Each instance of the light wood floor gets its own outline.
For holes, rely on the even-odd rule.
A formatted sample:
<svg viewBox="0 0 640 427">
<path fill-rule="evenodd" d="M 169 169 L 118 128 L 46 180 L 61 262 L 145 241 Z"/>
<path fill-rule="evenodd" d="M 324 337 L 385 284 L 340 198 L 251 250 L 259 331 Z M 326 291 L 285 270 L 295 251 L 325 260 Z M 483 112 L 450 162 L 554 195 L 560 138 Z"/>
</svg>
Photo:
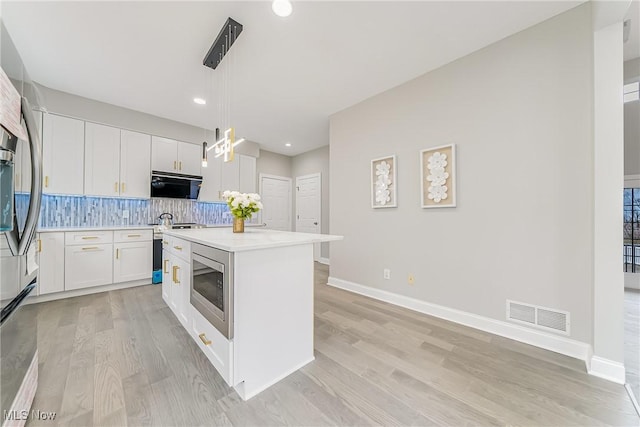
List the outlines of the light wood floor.
<svg viewBox="0 0 640 427">
<path fill-rule="evenodd" d="M 29 420 L 29 425 L 63 426 L 212 425 L 256 426 L 277 425 L 554 425 L 639 425 L 639 421 L 623 387 L 586 375 L 583 362 L 326 286 L 327 267 L 316 265 L 315 336 L 316 360 L 246 403 L 226 385 L 162 301 L 160 286 L 148 286 L 39 304 L 40 383 L 33 409 L 59 412 L 55 422 Z"/>
<path fill-rule="evenodd" d="M 631 387 L 637 400 L 640 399 L 640 290 L 625 289 L 625 359 L 626 381 Z"/>
</svg>

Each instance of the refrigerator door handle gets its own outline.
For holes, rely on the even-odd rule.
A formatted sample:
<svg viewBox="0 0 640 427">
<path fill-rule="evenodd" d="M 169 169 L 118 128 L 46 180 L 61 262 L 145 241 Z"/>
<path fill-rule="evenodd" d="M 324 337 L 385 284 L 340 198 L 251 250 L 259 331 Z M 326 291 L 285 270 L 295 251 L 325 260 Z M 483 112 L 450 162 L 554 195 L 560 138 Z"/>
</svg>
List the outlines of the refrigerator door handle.
<svg viewBox="0 0 640 427">
<path fill-rule="evenodd" d="M 18 255 L 25 255 L 35 236 L 39 218 L 42 194 L 42 156 L 40 139 L 35 119 L 28 100 L 24 96 L 22 99 L 22 113 L 26 124 L 30 147 L 31 159 L 31 192 L 29 206 L 24 231 L 20 240 L 18 250 Z"/>
</svg>

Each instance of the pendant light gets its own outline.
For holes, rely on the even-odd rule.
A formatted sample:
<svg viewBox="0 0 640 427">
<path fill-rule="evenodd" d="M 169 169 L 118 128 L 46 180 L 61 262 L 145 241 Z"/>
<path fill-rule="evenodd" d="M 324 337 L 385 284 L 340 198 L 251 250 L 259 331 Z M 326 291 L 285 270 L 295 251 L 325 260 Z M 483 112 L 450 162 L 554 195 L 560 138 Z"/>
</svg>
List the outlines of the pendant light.
<svg viewBox="0 0 640 427">
<path fill-rule="evenodd" d="M 283 17 L 288 17 L 292 12 L 292 3 L 288 0 L 274 0 L 272 3 L 272 9 L 274 13 L 278 16 Z"/>
</svg>

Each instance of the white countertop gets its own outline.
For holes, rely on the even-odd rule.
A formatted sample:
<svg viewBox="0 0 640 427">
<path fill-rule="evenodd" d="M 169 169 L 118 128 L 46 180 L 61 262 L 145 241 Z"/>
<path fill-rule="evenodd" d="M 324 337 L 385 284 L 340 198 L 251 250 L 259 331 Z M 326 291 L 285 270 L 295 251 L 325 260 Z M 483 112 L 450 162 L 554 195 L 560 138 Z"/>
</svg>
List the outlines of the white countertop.
<svg viewBox="0 0 640 427">
<path fill-rule="evenodd" d="M 245 233 L 234 233 L 228 228 L 208 228 L 204 229 L 167 230 L 162 233 L 189 241 L 231 252 L 236 252 L 279 247 L 343 240 L 343 236 L 280 231 L 263 229 L 245 229 Z"/>
</svg>

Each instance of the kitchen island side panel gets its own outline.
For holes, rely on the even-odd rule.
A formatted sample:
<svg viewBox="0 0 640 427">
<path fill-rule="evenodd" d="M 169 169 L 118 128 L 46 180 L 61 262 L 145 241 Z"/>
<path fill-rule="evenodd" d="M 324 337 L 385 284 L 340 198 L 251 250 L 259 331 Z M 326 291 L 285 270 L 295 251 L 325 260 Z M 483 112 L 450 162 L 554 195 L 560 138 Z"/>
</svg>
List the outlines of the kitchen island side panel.
<svg viewBox="0 0 640 427">
<path fill-rule="evenodd" d="M 240 252 L 235 253 L 234 284 L 234 378 L 235 388 L 243 399 L 248 399 L 302 367 L 314 359 L 313 340 L 313 267 L 313 243 L 299 245 Z"/>
</svg>

